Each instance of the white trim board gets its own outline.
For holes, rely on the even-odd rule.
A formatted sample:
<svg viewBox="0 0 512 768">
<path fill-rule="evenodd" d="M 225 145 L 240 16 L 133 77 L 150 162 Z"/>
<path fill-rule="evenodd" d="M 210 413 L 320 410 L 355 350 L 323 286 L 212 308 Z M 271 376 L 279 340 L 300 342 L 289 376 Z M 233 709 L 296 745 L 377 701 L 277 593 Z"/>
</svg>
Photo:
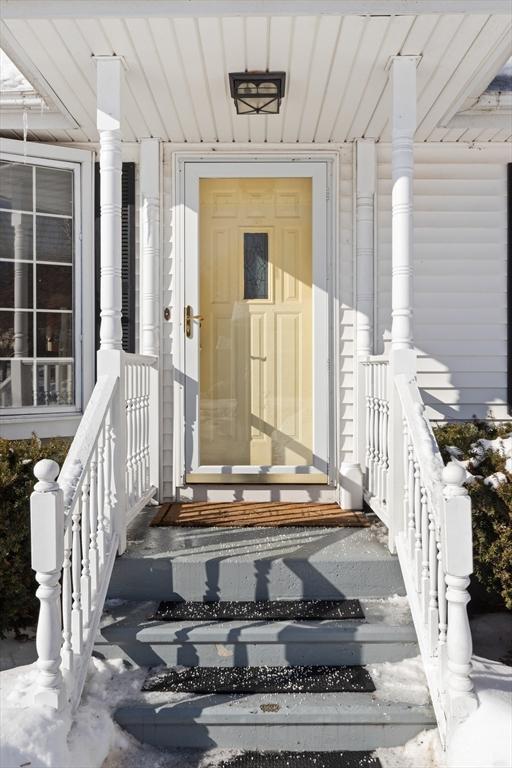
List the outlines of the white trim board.
<svg viewBox="0 0 512 768">
<path fill-rule="evenodd" d="M 331 364 L 338 346 L 337 315 L 337 245 L 335 237 L 337 194 L 334 182 L 337 178 L 337 155 L 318 152 L 312 156 L 299 153 L 275 155 L 268 153 L 263 155 L 227 153 L 204 156 L 188 152 L 175 154 L 173 160 L 175 255 L 175 282 L 173 315 L 175 319 L 173 331 L 174 368 L 173 455 L 173 479 L 175 488 L 183 486 L 186 465 L 182 435 L 185 416 L 184 391 L 184 377 L 180 372 L 185 372 L 185 347 L 183 325 L 186 283 L 185 270 L 185 225 L 195 228 L 196 218 L 190 216 L 191 208 L 197 210 L 197 203 L 190 199 L 185 188 L 185 175 L 187 175 L 187 189 L 193 184 L 197 193 L 199 177 L 241 177 L 245 176 L 312 177 L 319 204 L 313 209 L 313 253 L 322 254 L 320 272 L 316 273 L 315 283 L 320 286 L 314 306 L 317 326 L 330 329 L 315 351 L 314 369 L 316 393 L 325 388 L 322 401 L 329 404 L 317 417 L 315 425 L 315 453 L 326 455 L 329 468 L 329 483 L 336 486 L 337 478 L 336 434 L 331 425 L 336 424 L 337 403 L 333 394 L 337 391 L 335 379 L 337 366 Z M 191 303 L 189 297 L 194 288 L 188 285 L 187 303 Z M 332 373 L 325 382 L 325 370 Z M 191 245 L 188 241 L 186 250 L 189 254 Z M 324 444 L 324 449 L 317 451 L 316 447 Z"/>
<path fill-rule="evenodd" d="M 196 16 L 200 17 L 282 15 L 328 15 L 335 14 L 378 15 L 460 13 L 510 14 L 510 0 L 219 0 L 206 2 L 202 0 L 65 0 L 5 0 L 2 4 L 2 15 L 4 19 L 37 18 L 150 17 L 163 17 L 167 16 L 184 17 Z"/>
</svg>

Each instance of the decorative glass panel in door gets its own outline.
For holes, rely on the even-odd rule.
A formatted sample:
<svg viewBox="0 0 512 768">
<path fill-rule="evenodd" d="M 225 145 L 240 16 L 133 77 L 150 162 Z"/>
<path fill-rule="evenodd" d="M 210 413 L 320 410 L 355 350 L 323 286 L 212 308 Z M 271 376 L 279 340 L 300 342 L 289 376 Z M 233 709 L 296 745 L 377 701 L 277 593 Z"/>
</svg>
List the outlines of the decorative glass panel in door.
<svg viewBox="0 0 512 768">
<path fill-rule="evenodd" d="M 200 179 L 200 309 L 202 320 L 200 335 L 200 430 L 199 461 L 202 466 L 310 466 L 313 462 L 312 383 L 312 271 L 311 178 L 269 178 L 221 179 Z"/>
</svg>

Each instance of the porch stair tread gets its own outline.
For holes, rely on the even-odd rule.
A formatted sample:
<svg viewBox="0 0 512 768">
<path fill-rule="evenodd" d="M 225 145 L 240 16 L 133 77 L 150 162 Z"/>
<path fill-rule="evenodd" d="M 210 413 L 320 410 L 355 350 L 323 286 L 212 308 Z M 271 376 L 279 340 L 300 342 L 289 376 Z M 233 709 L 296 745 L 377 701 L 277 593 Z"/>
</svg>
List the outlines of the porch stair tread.
<svg viewBox="0 0 512 768">
<path fill-rule="evenodd" d="M 404 594 L 405 590 L 399 564 L 385 546 L 381 527 L 373 526 L 366 528 L 271 528 L 213 528 L 191 529 L 149 527 L 151 510 L 130 530 L 129 549 L 116 563 L 109 589 L 109 597 L 134 600 L 281 600 L 290 599 L 325 600 L 368 597 L 387 597 L 393 593 Z"/>
<path fill-rule="evenodd" d="M 145 693 L 146 701 L 127 704 L 117 709 L 114 716 L 117 723 L 140 740 L 163 748 L 182 747 L 210 748 L 214 746 L 232 748 L 259 749 L 263 743 L 266 749 L 302 751 L 357 750 L 373 750 L 379 747 L 399 746 L 423 730 L 435 726 L 435 720 L 431 706 L 378 700 L 373 693 L 271 693 L 233 694 Z"/>
</svg>

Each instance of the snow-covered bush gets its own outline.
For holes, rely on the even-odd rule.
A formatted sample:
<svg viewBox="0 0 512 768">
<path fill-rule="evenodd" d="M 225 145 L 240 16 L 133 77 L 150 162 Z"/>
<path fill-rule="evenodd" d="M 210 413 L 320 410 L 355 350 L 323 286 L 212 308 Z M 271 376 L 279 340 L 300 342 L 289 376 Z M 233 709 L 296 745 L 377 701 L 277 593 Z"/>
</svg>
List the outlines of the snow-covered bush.
<svg viewBox="0 0 512 768">
<path fill-rule="evenodd" d="M 36 583 L 30 565 L 30 526 L 29 501 L 35 480 L 33 473 L 33 468 L 36 462 L 44 458 L 52 458 L 61 465 L 66 455 L 69 445 L 69 440 L 61 439 L 42 441 L 34 436 L 31 440 L 10 441 L 0 438 L 0 603 L 2 607 L 0 614 L 0 637 L 11 629 L 17 633 L 23 628 L 33 624 L 37 616 L 38 602 L 35 596 Z"/>
<path fill-rule="evenodd" d="M 434 429 L 445 462 L 454 459 L 463 463 L 469 473 L 467 487 L 472 499 L 472 513 L 474 552 L 474 576 L 487 592 L 490 606 L 512 608 L 512 424 L 475 421 L 442 424 Z"/>
</svg>

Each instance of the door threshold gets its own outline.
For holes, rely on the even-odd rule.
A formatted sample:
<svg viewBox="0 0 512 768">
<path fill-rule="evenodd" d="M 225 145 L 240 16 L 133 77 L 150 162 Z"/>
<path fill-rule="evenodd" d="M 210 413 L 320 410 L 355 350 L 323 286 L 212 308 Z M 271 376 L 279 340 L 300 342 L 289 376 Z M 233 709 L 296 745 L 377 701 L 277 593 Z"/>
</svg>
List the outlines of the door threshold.
<svg viewBox="0 0 512 768">
<path fill-rule="evenodd" d="M 185 481 L 187 485 L 202 484 L 243 485 L 249 484 L 256 485 L 266 485 L 270 484 L 281 485 L 285 484 L 300 485 L 329 485 L 329 479 L 327 475 L 323 473 L 263 473 L 259 474 L 253 473 L 240 474 L 224 473 L 212 473 L 192 472 L 185 475 Z"/>
</svg>

